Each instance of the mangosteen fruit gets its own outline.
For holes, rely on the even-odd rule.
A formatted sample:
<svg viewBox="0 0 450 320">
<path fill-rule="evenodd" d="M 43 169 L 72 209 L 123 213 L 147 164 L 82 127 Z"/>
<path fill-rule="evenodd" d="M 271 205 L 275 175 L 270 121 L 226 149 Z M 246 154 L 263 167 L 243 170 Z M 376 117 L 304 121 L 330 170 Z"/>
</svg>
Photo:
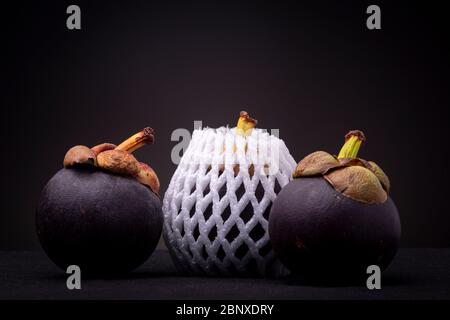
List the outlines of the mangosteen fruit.
<svg viewBox="0 0 450 320">
<path fill-rule="evenodd" d="M 399 244 L 401 229 L 398 211 L 393 201 L 388 195 L 390 184 L 388 177 L 378 165 L 373 162 L 357 158 L 358 150 L 366 138 L 360 130 L 349 131 L 345 138 L 345 143 L 337 157 L 323 151 L 314 152 L 300 161 L 293 174 L 294 179 L 283 188 L 274 202 L 270 213 L 269 224 L 269 233 L 273 249 L 281 261 L 297 278 L 317 282 L 345 282 L 351 280 L 360 280 L 367 276 L 367 266 L 378 265 L 382 271 L 389 265 L 396 253 Z"/>
<path fill-rule="evenodd" d="M 175 264 L 182 273 L 195 275 L 255 277 L 268 276 L 278 276 L 285 270 L 275 258 L 270 244 L 268 230 L 268 217 L 273 200 L 282 187 L 289 182 L 296 163 L 283 141 L 265 130 L 256 128 L 257 120 L 252 118 L 246 111 L 240 111 L 236 126 L 232 128 L 227 127 L 196 129 L 192 135 L 192 139 L 173 176 L 164 197 L 163 210 L 165 216 L 164 229 L 164 238 Z"/>
<path fill-rule="evenodd" d="M 42 247 L 48 256 L 54 263 L 65 271 L 69 265 L 78 265 L 85 276 L 107 276 L 124 274 L 139 266 L 149 258 L 158 243 L 162 229 L 163 217 L 159 195 L 159 181 L 157 175 L 149 165 L 139 162 L 131 153 L 144 145 L 154 141 L 154 129 L 146 128 L 118 145 L 104 143 L 91 148 L 84 146 L 75 146 L 68 151 L 64 159 L 64 167 L 52 177 L 43 190 L 38 203 L 36 214 L 36 229 Z"/>
</svg>

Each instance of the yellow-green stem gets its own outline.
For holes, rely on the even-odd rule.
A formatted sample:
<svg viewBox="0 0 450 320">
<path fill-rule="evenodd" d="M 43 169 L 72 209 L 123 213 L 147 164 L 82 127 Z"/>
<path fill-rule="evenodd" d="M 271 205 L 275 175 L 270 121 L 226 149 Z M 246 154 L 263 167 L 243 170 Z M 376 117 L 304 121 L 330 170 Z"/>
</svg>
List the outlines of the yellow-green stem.
<svg viewBox="0 0 450 320">
<path fill-rule="evenodd" d="M 338 156 L 339 159 L 344 158 L 356 158 L 363 141 L 365 140 L 364 134 L 360 131 L 355 130 L 350 132 L 346 136 L 346 141 L 342 148 L 341 149 Z"/>
</svg>

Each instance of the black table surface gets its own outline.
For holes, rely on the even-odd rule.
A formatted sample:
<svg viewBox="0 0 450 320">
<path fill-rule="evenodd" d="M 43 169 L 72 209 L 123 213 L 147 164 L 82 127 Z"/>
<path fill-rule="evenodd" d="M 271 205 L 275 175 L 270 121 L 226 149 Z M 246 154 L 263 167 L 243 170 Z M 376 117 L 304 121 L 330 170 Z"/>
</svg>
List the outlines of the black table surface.
<svg viewBox="0 0 450 320">
<path fill-rule="evenodd" d="M 82 279 L 81 290 L 68 290 L 66 286 L 67 275 L 51 263 L 43 252 L 27 252 L 5 251 L 0 252 L 0 299 L 252 299 L 405 299 L 450 299 L 450 249 L 400 249 L 391 266 L 382 274 L 381 290 L 369 290 L 363 285 L 341 286 L 336 287 L 305 285 L 289 277 L 276 279 L 188 277 L 179 275 L 167 251 L 157 250 L 144 265 L 125 277 L 118 279 Z"/>
</svg>

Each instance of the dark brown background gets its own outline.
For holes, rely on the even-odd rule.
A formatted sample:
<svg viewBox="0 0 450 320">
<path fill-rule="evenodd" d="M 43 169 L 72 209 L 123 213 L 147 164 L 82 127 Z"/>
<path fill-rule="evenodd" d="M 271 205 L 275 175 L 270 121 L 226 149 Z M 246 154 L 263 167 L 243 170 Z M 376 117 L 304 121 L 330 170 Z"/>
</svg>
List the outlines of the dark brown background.
<svg viewBox="0 0 450 320">
<path fill-rule="evenodd" d="M 448 34 L 444 9 L 437 2 L 377 1 L 382 10 L 382 30 L 370 31 L 365 27 L 367 2 L 359 1 L 256 2 L 208 2 L 94 1 L 75 1 L 82 8 L 82 31 L 70 31 L 65 28 L 66 8 L 72 1 L 37 1 L 12 5 L 2 4 L 2 126 L 0 249 L 30 249 L 39 248 L 34 229 L 34 208 L 40 192 L 46 181 L 60 168 L 64 152 L 74 144 L 92 145 L 104 141 L 118 142 L 148 124 L 157 130 L 157 144 L 138 151 L 138 157 L 156 168 L 164 191 L 176 167 L 170 162 L 170 152 L 175 143 L 170 141 L 171 132 L 178 127 L 192 130 L 194 120 L 201 120 L 208 126 L 234 125 L 239 111 L 244 108 L 257 118 L 261 128 L 279 128 L 281 137 L 297 160 L 311 152 L 320 149 L 338 152 L 347 130 L 357 128 L 364 130 L 368 138 L 360 156 L 378 162 L 390 176 L 392 183 L 392 196 L 399 208 L 403 229 L 402 246 L 450 246 L 446 152 L 448 146 L 449 92 Z"/>
</svg>

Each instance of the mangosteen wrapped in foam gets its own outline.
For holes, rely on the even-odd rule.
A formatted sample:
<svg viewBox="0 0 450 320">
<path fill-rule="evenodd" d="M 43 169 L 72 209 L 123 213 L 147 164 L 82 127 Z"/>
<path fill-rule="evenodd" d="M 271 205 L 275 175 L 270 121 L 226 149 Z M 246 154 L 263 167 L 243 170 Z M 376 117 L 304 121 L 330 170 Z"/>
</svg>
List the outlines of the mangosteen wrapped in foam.
<svg viewBox="0 0 450 320">
<path fill-rule="evenodd" d="M 278 275 L 283 268 L 275 258 L 269 239 L 268 230 L 268 217 L 272 203 L 280 189 L 290 181 L 295 162 L 283 141 L 263 130 L 254 128 L 256 121 L 248 116 L 247 112 L 241 112 L 237 126 L 233 128 L 223 127 L 216 129 L 207 128 L 194 131 L 192 139 L 173 176 L 163 201 L 164 223 L 164 236 L 168 247 L 176 264 L 182 271 L 192 274 L 221 275 Z"/>
</svg>

